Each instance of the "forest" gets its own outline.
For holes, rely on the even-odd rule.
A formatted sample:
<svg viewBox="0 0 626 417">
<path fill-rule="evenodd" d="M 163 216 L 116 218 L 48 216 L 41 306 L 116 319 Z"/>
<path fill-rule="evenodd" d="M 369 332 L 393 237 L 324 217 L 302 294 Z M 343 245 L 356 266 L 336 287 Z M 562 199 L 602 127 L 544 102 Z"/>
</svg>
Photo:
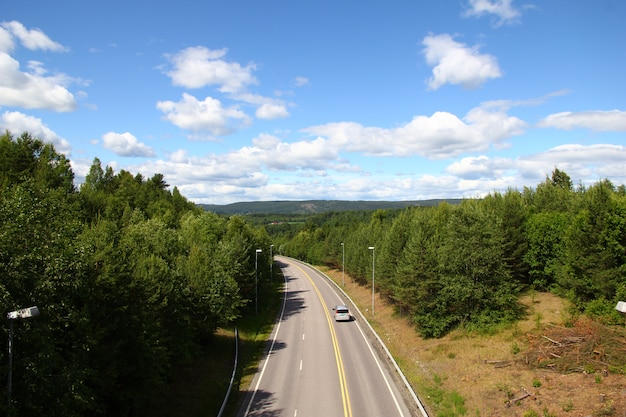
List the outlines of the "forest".
<svg viewBox="0 0 626 417">
<path fill-rule="evenodd" d="M 175 187 L 170 192 L 162 174 L 147 178 L 124 171 L 116 173 L 95 158 L 84 183 L 76 188 L 69 160 L 52 146 L 26 133 L 18 137 L 5 133 L 0 138 L 0 304 L 4 313 L 36 305 L 41 313 L 38 317 L 14 321 L 13 352 L 11 369 L 13 377 L 10 400 L 0 402 L 3 415 L 48 416 L 130 416 L 145 406 L 155 388 L 167 382 L 178 363 L 199 353 L 219 326 L 232 325 L 233 320 L 251 310 L 257 269 L 268 275 L 270 239 L 264 228 L 253 227 L 240 216 L 223 217 L 202 210 L 184 198 Z M 7 349 L 2 349 L 0 375 L 9 373 Z M 263 253 L 255 267 L 256 248 Z M 5 344 L 9 330 L 4 325 Z"/>
<path fill-rule="evenodd" d="M 536 187 L 490 194 L 484 198 L 397 209 L 325 212 L 276 222 L 284 215 L 226 216 L 203 210 L 168 185 L 161 173 L 148 178 L 122 170 L 118 173 L 95 158 L 84 182 L 76 187 L 70 161 L 50 145 L 26 133 L 16 137 L 7 132 L 0 139 L 0 305 L 6 313 L 37 305 L 40 316 L 11 322 L 14 328 L 12 364 L 8 364 L 7 351 L 0 353 L 0 374 L 14 374 L 10 400 L 0 404 L 5 415 L 52 416 L 132 416 L 144 407 L 154 389 L 168 383 L 176 366 L 202 351 L 217 329 L 255 312 L 254 293 L 271 271 L 270 251 L 318 264 L 338 267 L 387 298 L 424 338 L 438 338 L 457 328 L 486 332 L 521 318 L 524 312 L 517 299 L 529 291 L 549 291 L 571 300 L 576 310 L 609 324 L 623 324 L 623 318 L 615 309 L 616 302 L 626 299 L 626 188 L 604 179 L 590 186 L 574 185 L 568 174 L 557 168 Z"/>
<path fill-rule="evenodd" d="M 582 313 L 608 324 L 623 323 L 623 318 L 615 308 L 619 300 L 626 300 L 626 188 L 604 179 L 590 186 L 574 185 L 567 173 L 555 168 L 551 176 L 534 188 L 510 189 L 503 193 L 494 192 L 484 198 L 463 200 L 458 204 L 441 203 L 435 207 L 411 207 L 399 210 L 376 210 L 370 213 L 360 212 L 324 213 L 308 218 L 306 222 L 291 227 L 287 224 L 269 225 L 267 230 L 281 253 L 319 265 L 325 264 L 345 271 L 364 285 L 371 286 L 394 305 L 398 312 L 408 318 L 422 337 L 440 337 L 459 327 L 472 331 L 488 332 L 520 318 L 525 313 L 518 302 L 520 294 L 530 291 L 548 291 L 572 301 L 576 314 Z"/>
</svg>

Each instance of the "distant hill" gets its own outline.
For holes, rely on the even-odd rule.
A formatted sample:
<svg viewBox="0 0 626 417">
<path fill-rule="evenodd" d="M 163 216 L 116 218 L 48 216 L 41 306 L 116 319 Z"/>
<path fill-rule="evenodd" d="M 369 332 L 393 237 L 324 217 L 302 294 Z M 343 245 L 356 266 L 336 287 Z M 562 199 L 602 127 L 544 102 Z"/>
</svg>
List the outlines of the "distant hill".
<svg viewBox="0 0 626 417">
<path fill-rule="evenodd" d="M 433 200 L 409 201 L 354 201 L 332 200 L 283 201 L 273 201 L 241 202 L 224 205 L 200 204 L 198 205 L 206 211 L 210 211 L 219 214 L 229 215 L 272 214 L 312 214 L 337 211 L 371 211 L 379 209 L 399 209 L 414 206 L 435 206 L 443 202 L 454 204 L 458 204 L 462 199 L 431 199 Z"/>
</svg>

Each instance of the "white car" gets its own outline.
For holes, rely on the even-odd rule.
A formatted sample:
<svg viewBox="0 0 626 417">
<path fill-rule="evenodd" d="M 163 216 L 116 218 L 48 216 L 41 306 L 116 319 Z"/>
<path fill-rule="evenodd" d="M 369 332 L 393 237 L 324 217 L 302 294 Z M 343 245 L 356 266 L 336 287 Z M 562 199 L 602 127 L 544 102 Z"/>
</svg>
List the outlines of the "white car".
<svg viewBox="0 0 626 417">
<path fill-rule="evenodd" d="M 344 305 L 338 305 L 333 308 L 335 321 L 350 321 L 352 320 L 352 316 L 350 314 L 348 307 Z"/>
</svg>

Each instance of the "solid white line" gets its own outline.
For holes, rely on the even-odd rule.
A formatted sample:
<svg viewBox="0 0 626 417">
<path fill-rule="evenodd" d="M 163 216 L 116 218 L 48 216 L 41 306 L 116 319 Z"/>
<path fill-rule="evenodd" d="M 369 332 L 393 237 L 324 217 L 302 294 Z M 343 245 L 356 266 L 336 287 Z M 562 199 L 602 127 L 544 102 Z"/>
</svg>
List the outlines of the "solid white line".
<svg viewBox="0 0 626 417">
<path fill-rule="evenodd" d="M 379 370 L 385 382 L 391 396 L 401 417 L 404 417 L 404 414 L 388 379 L 384 372 L 381 364 L 370 343 L 358 322 L 356 322 L 357 327 L 359 330 L 373 358 L 376 363 Z M 335 289 L 327 279 L 323 279 L 323 281 L 336 296 L 342 302 L 341 298 Z"/>
<path fill-rule="evenodd" d="M 372 348 L 370 343 L 358 322 L 356 324 L 359 330 L 369 349 L 372 356 L 375 361 L 382 376 L 386 384 L 395 404 L 400 416 L 405 417 L 390 384 L 387 377 L 384 372 L 379 360 Z"/>
<path fill-rule="evenodd" d="M 418 407 L 423 417 L 428 417 L 428 414 L 406 378 L 386 346 L 362 314 L 361 315 L 365 320 L 365 324 L 369 327 L 383 349 L 384 349 L 404 383 L 413 399 L 415 403 Z M 337 289 L 356 306 L 347 293 L 337 284 L 325 274 L 310 265 L 298 260 L 292 259 L 292 260 L 308 266 L 312 268 L 325 278 L 324 280 L 335 293 L 339 299 L 341 299 L 335 290 L 335 287 Z M 331 286 L 331 282 L 334 286 L 334 288 Z"/>
<path fill-rule="evenodd" d="M 287 297 L 286 296 L 288 283 L 286 278 L 285 280 L 285 287 L 282 307 L 280 317 L 276 326 L 276 330 L 273 337 L 271 345 L 268 351 L 260 374 L 249 402 L 245 411 L 244 416 L 248 416 L 249 413 L 256 394 L 259 388 L 260 384 L 268 363 L 276 341 L 279 331 L 281 323 L 283 319 Z"/>
</svg>

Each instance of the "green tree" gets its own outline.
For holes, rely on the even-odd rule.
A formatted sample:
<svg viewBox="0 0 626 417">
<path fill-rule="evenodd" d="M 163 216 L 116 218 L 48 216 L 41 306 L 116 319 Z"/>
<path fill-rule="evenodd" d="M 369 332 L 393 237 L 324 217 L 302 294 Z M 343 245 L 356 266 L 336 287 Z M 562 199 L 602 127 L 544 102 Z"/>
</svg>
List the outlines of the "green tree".
<svg viewBox="0 0 626 417">
<path fill-rule="evenodd" d="M 618 287 L 626 274 L 626 214 L 624 198 L 616 194 L 612 183 L 606 180 L 597 183 L 582 193 L 581 206 L 576 215 L 570 220 L 566 235 L 564 263 L 558 276 L 558 283 L 569 295 L 571 299 L 581 307 L 588 302 L 600 298 L 613 301 Z"/>
<path fill-rule="evenodd" d="M 464 324 L 470 327 L 480 328 L 515 318 L 519 313 L 517 302 L 517 293 L 518 289 L 512 281 L 510 273 L 502 261 L 504 254 L 503 248 L 504 238 L 500 219 L 490 210 L 484 210 L 479 201 L 467 200 L 453 210 L 445 231 L 445 235 L 439 254 L 440 290 L 437 296 L 436 309 L 420 325 L 420 330 L 424 335 L 438 337 L 457 325 Z"/>
<path fill-rule="evenodd" d="M 501 224 L 503 236 L 503 261 L 508 269 L 513 280 L 520 284 L 529 284 L 528 275 L 528 266 L 524 259 L 528 249 L 528 245 L 525 234 L 526 223 L 529 216 L 529 209 L 521 194 L 515 190 L 510 189 L 503 195 L 499 193 L 494 193 L 486 197 L 482 204 L 487 209 L 493 210 L 494 214 L 501 219 Z"/>
<path fill-rule="evenodd" d="M 565 237 L 566 231 L 569 224 L 569 215 L 565 213 L 553 212 L 543 212 L 532 215 L 528 220 L 526 224 L 525 236 L 528 245 L 528 249 L 523 259 L 529 268 L 529 273 L 530 283 L 533 288 L 544 291 L 549 290 L 554 286 L 557 280 L 557 274 L 564 261 L 563 256 Z"/>
<path fill-rule="evenodd" d="M 75 191 L 73 183 L 74 175 L 71 169 L 70 161 L 62 154 L 55 151 L 53 145 L 45 143 L 41 140 L 33 137 L 28 133 L 24 133 L 15 140 L 7 131 L 0 138 L 0 191 L 7 186 L 18 184 L 24 181 L 32 181 L 37 188 L 44 189 L 58 189 L 70 193 Z"/>
</svg>

